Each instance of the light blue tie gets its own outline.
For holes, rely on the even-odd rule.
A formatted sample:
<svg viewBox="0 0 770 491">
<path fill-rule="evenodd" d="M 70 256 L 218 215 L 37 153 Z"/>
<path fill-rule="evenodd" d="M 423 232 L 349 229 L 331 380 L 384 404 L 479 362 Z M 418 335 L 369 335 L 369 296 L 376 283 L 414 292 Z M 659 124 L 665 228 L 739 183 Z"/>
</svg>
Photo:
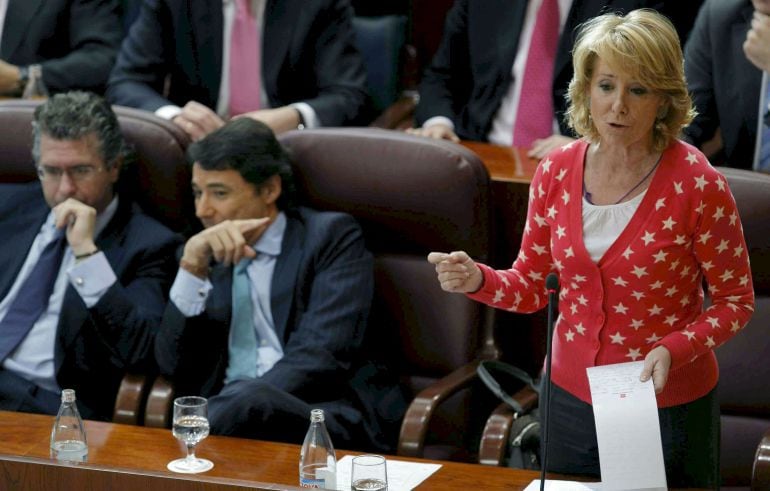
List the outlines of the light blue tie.
<svg viewBox="0 0 770 491">
<path fill-rule="evenodd" d="M 247 272 L 247 268 L 252 260 L 243 258 L 234 268 L 232 287 L 232 311 L 228 351 L 229 356 L 225 384 L 240 379 L 256 378 L 257 372 L 257 338 L 254 323 L 254 313 L 251 295 L 251 284 Z"/>
<path fill-rule="evenodd" d="M 770 78 L 766 72 L 763 72 L 763 93 L 762 102 L 760 108 L 760 120 L 758 136 L 761 140 L 759 149 L 758 162 L 758 166 L 755 170 L 766 172 L 770 172 L 770 123 L 768 115 L 768 104 L 770 104 Z"/>
</svg>

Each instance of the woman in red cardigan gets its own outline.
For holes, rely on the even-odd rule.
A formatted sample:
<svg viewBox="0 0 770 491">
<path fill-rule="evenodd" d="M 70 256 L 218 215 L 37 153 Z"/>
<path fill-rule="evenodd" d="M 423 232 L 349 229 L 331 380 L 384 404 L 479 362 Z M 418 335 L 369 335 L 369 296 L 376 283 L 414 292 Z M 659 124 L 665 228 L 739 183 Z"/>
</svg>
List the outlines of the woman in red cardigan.
<svg viewBox="0 0 770 491">
<path fill-rule="evenodd" d="M 624 16 L 602 15 L 583 25 L 573 53 L 574 75 L 569 91 L 569 123 L 582 138 L 549 154 L 540 164 L 531 185 L 527 220 L 520 252 L 510 270 L 495 270 L 473 261 L 465 252 L 430 253 L 443 290 L 463 293 L 494 307 L 528 313 L 546 306 L 545 277 L 554 270 L 560 276 L 560 313 L 554 329 L 548 471 L 599 476 L 599 461 L 586 367 L 644 359 L 641 381 L 652 378 L 657 396 L 668 482 L 670 486 L 717 487 L 719 482 L 719 410 L 715 392 L 719 371 L 713 349 L 729 339 L 749 321 L 754 301 L 748 255 L 734 200 L 724 178 L 698 150 L 676 138 L 694 114 L 684 78 L 682 52 L 676 32 L 668 20 L 651 10 L 636 10 Z M 704 309 L 704 278 L 711 303 Z"/>
</svg>

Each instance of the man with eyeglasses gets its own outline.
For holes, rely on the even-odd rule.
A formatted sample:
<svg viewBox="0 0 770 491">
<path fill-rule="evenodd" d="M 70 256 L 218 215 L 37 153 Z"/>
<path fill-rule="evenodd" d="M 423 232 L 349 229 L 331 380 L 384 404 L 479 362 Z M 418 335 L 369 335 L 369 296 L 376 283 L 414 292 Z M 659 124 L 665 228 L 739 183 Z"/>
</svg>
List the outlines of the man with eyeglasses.
<svg viewBox="0 0 770 491">
<path fill-rule="evenodd" d="M 118 196 L 114 187 L 119 178 L 126 147 L 115 113 L 101 97 L 83 92 L 57 94 L 35 110 L 33 125 L 34 142 L 32 151 L 40 182 L 18 185 L 0 184 L 0 236 L 6 240 L 0 245 L 0 409 L 55 414 L 58 408 L 61 388 L 75 388 L 81 412 L 85 418 L 110 419 L 121 377 L 128 371 L 141 371 L 151 367 L 153 337 L 164 309 L 178 237 L 162 225 L 142 213 L 127 196 Z"/>
</svg>

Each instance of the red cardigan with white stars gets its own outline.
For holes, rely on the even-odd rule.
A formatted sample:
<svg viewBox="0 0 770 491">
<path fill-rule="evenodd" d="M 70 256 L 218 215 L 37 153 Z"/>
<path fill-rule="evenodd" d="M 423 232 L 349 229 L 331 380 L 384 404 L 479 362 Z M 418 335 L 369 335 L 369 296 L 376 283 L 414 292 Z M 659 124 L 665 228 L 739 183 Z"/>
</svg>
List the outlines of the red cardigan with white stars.
<svg viewBox="0 0 770 491">
<path fill-rule="evenodd" d="M 749 260 L 736 205 L 724 177 L 710 165 L 701 152 L 687 144 L 676 140 L 665 150 L 649 188 L 627 226 L 596 264 L 584 248 L 581 206 L 584 160 L 589 143 L 581 139 L 552 152 L 540 163 L 531 184 L 527 220 L 518 257 L 510 270 L 495 270 L 480 264 L 485 279 L 480 290 L 469 297 L 499 308 L 520 312 L 533 312 L 546 306 L 545 278 L 552 270 L 560 274 L 559 314 L 553 335 L 552 382 L 584 401 L 591 403 L 586 367 L 640 360 L 653 348 L 663 345 L 671 352 L 672 364 L 664 390 L 657 396 L 659 408 L 688 403 L 708 393 L 717 383 L 718 369 L 713 350 L 743 328 L 753 312 L 754 299 Z M 707 281 L 711 305 L 704 310 L 703 278 Z"/>
</svg>

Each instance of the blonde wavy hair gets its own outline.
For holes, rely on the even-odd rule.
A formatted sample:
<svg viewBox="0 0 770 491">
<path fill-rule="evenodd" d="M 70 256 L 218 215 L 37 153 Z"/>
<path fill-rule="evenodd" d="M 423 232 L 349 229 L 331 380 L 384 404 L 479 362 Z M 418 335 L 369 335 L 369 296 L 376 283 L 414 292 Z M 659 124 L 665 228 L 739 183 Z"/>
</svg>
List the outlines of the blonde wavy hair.
<svg viewBox="0 0 770 491">
<path fill-rule="evenodd" d="M 682 51 L 678 36 L 672 24 L 666 17 L 651 9 L 639 9 L 622 16 L 618 14 L 607 14 L 595 17 L 583 24 L 580 28 L 573 52 L 574 75 L 569 85 L 568 95 L 569 107 L 566 113 L 569 125 L 578 134 L 593 142 L 600 141 L 600 135 L 590 115 L 590 86 L 596 59 L 600 58 L 615 69 L 621 70 L 655 93 L 663 96 L 664 106 L 653 127 L 653 146 L 656 151 L 663 151 L 691 121 L 696 114 L 686 84 Z"/>
</svg>

